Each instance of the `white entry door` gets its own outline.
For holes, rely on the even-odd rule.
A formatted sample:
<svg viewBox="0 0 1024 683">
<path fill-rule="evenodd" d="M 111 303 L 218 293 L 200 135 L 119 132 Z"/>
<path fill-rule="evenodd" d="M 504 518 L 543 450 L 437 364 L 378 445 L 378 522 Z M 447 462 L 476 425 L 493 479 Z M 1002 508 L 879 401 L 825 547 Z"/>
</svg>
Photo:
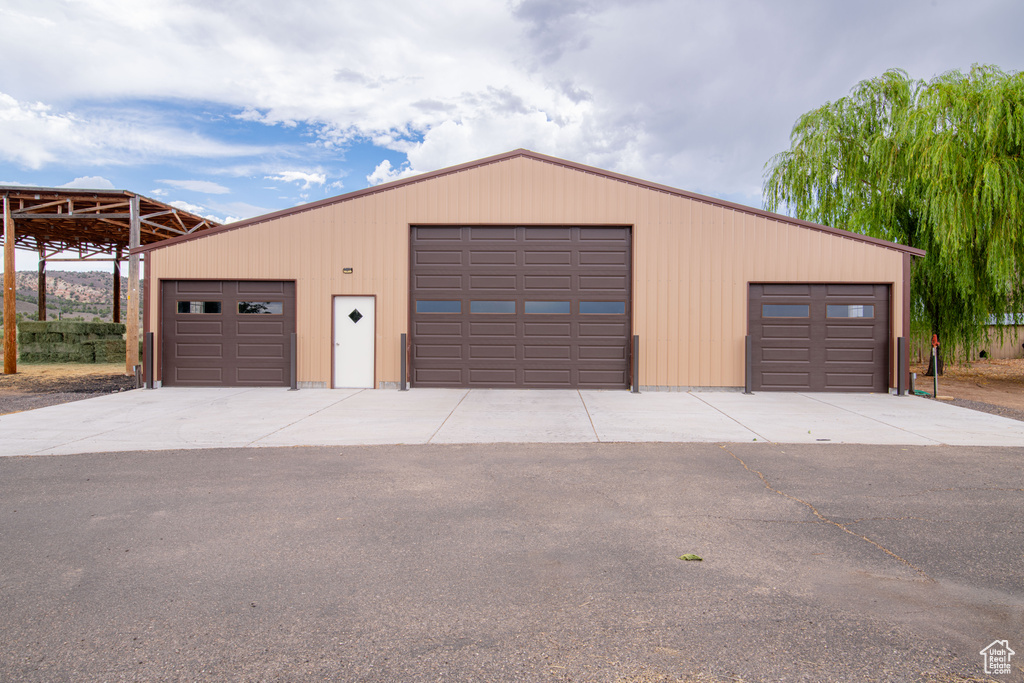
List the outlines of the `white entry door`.
<svg viewBox="0 0 1024 683">
<path fill-rule="evenodd" d="M 334 333 L 333 337 L 334 369 L 333 388 L 374 388 L 375 318 L 375 299 L 371 296 L 334 296 Z"/>
</svg>

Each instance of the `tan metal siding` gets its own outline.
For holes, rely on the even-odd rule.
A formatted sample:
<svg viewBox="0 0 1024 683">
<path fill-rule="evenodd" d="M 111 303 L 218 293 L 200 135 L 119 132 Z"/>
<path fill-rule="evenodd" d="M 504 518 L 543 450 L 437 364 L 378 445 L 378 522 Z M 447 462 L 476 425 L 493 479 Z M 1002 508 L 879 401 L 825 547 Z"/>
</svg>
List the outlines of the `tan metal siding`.
<svg viewBox="0 0 1024 683">
<path fill-rule="evenodd" d="M 399 336 L 408 326 L 409 225 L 417 224 L 522 224 L 627 225 L 633 227 L 633 332 L 641 336 L 641 386 L 742 386 L 748 282 L 867 282 L 891 284 L 893 301 L 902 301 L 902 254 L 893 250 L 730 208 L 526 157 L 515 157 L 274 219 L 261 223 L 154 250 L 145 256 L 154 285 L 161 279 L 289 279 L 297 281 L 298 381 L 331 383 L 331 303 L 333 294 L 377 295 L 376 378 L 396 383 L 399 373 Z M 900 306 L 893 311 L 893 343 L 903 325 Z M 155 305 L 148 315 L 155 331 L 159 313 Z M 342 275 L 342 267 L 353 267 L 354 274 Z"/>
</svg>

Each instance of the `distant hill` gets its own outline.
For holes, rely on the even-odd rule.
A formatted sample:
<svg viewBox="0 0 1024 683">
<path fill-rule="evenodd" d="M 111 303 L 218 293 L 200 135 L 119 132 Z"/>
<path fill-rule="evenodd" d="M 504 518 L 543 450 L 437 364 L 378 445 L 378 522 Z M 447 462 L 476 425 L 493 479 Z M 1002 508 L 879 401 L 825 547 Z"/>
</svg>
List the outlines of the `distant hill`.
<svg viewBox="0 0 1024 683">
<path fill-rule="evenodd" d="M 51 270 L 47 272 L 46 290 L 47 320 L 80 318 L 88 322 L 98 318 L 103 321 L 112 321 L 113 303 L 113 273 L 105 271 L 94 271 L 78 272 Z M 36 319 L 38 307 L 38 274 L 34 271 L 20 271 L 15 273 L 16 291 L 16 311 L 27 319 Z M 122 274 L 121 311 L 127 311 L 127 276 Z"/>
</svg>

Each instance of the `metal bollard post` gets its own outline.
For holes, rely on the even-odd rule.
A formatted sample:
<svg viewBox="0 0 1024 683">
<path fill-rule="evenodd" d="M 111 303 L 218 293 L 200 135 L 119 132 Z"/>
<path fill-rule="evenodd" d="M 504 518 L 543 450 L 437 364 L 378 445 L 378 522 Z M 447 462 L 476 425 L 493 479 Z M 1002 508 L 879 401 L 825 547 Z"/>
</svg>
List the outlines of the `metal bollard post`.
<svg viewBox="0 0 1024 683">
<path fill-rule="evenodd" d="M 907 340 L 904 336 L 897 339 L 897 396 L 902 396 L 906 395 L 906 389 L 905 384 L 908 369 L 907 364 Z"/>
<path fill-rule="evenodd" d="M 744 394 L 752 394 L 752 339 L 751 335 L 745 335 L 745 379 Z"/>
<path fill-rule="evenodd" d="M 632 382 L 631 393 L 640 393 L 639 384 L 639 351 L 640 339 L 639 335 L 633 335 L 633 342 L 632 365 Z"/>
<path fill-rule="evenodd" d="M 933 398 L 937 399 L 938 393 L 938 368 L 937 347 L 933 347 L 932 351 L 933 367 Z"/>
<path fill-rule="evenodd" d="M 149 332 L 145 334 L 144 347 L 144 368 L 145 384 L 147 389 L 155 389 L 155 364 L 153 356 L 154 348 L 154 332 Z"/>
<path fill-rule="evenodd" d="M 401 353 L 400 358 L 400 372 L 399 391 L 407 391 L 407 357 L 408 353 L 407 348 L 407 334 L 403 332 L 400 336 Z"/>
<path fill-rule="evenodd" d="M 289 391 L 294 391 L 298 390 L 297 383 L 297 333 L 293 332 L 291 336 L 290 363 L 291 381 Z"/>
</svg>

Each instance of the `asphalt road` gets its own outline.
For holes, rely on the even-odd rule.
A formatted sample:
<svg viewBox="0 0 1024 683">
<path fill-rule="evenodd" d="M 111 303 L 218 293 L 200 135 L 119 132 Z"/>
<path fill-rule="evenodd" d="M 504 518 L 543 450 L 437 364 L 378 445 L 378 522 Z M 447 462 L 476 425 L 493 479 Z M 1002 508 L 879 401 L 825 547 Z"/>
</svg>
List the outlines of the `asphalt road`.
<svg viewBox="0 0 1024 683">
<path fill-rule="evenodd" d="M 0 681 L 324 681 L 856 681 L 984 680 L 980 650 L 995 639 L 1006 639 L 1018 653 L 1013 673 L 992 680 L 1022 680 L 1024 636 L 1024 449 L 744 444 L 540 444 L 211 450 L 3 458 L 0 468 Z M 686 552 L 703 556 L 702 562 L 677 559 Z"/>
</svg>

